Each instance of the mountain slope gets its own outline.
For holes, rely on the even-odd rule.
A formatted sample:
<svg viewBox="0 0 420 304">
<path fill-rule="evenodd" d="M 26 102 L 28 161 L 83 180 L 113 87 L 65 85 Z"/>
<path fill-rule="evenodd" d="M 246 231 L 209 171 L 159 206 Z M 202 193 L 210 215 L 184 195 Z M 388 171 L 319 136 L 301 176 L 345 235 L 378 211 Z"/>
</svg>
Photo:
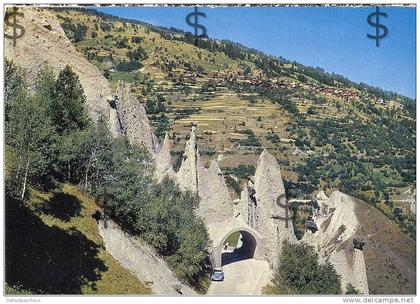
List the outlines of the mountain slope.
<svg viewBox="0 0 420 304">
<path fill-rule="evenodd" d="M 188 136 L 191 123 L 197 123 L 202 160 L 208 163 L 217 156 L 223 170 L 228 173 L 236 172 L 240 165 L 254 166 L 259 153 L 266 147 L 281 163 L 286 183 L 293 191 L 288 194 L 299 197 L 312 195 L 317 189 L 331 190 L 338 189 L 370 203 L 399 224 L 400 229 L 415 239 L 415 221 L 407 202 L 398 199 L 399 194 L 415 186 L 415 103 L 405 97 L 361 84 L 354 83 L 338 75 L 325 73 L 322 69 L 306 67 L 282 58 L 276 58 L 231 42 L 208 39 L 201 39 L 196 47 L 190 34 L 149 25 L 139 21 L 127 20 L 85 9 L 73 10 L 64 9 L 56 11 L 62 26 L 79 51 L 102 71 L 115 90 L 119 79 L 131 84 L 131 91 L 143 103 L 156 134 L 162 139 L 167 130 L 175 143 L 172 153 L 179 164 L 185 140 Z"/>
<path fill-rule="evenodd" d="M 182 156 L 182 150 L 192 122 L 198 125 L 197 139 L 205 164 L 218 157 L 224 172 L 240 176 L 239 183 L 251 175 L 259 154 L 265 146 L 280 162 L 289 197 L 308 197 L 322 187 L 328 192 L 338 189 L 364 199 L 388 216 L 361 202 L 358 212 L 360 238 L 367 238 L 366 255 L 369 285 L 372 292 L 382 293 L 403 291 L 413 293 L 415 254 L 415 243 L 400 231 L 415 237 L 415 219 L 403 203 L 395 199 L 415 186 L 415 113 L 412 105 L 400 96 L 373 91 L 339 78 L 334 78 L 295 63 L 273 58 L 228 42 L 203 40 L 198 48 L 192 44 L 188 35 L 81 10 L 55 10 L 68 37 L 72 39 L 77 49 L 109 79 L 112 89 L 116 89 L 119 80 L 123 80 L 144 105 L 156 132 L 161 138 L 167 130 L 175 143 L 173 153 L 176 171 Z"/>
</svg>

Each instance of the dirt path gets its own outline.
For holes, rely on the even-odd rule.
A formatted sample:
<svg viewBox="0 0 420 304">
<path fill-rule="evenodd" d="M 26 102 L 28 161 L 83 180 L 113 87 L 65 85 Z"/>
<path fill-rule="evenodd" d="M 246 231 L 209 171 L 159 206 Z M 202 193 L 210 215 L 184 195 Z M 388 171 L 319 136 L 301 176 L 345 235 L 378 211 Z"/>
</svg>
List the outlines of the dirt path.
<svg viewBox="0 0 420 304">
<path fill-rule="evenodd" d="M 242 260 L 228 264 L 223 267 L 225 278 L 223 282 L 216 282 L 212 281 L 207 293 L 210 295 L 230 295 L 234 294 L 249 295 L 260 295 L 262 287 L 269 283 L 270 279 L 270 273 L 271 273 L 268 262 L 264 261 L 259 261 L 252 259 L 248 259 L 246 260 Z"/>
</svg>

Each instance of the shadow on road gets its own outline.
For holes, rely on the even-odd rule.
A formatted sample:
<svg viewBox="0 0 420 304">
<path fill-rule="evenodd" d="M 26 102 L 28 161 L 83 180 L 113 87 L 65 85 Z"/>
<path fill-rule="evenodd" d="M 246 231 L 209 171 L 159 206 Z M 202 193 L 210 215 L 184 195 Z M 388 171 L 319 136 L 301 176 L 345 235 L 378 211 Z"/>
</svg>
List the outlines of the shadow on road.
<svg viewBox="0 0 420 304">
<path fill-rule="evenodd" d="M 238 249 L 233 250 L 235 251 L 229 252 L 223 252 L 222 255 L 222 267 L 229 264 L 243 260 L 252 259 L 253 257 L 248 254 L 241 254 Z"/>
</svg>

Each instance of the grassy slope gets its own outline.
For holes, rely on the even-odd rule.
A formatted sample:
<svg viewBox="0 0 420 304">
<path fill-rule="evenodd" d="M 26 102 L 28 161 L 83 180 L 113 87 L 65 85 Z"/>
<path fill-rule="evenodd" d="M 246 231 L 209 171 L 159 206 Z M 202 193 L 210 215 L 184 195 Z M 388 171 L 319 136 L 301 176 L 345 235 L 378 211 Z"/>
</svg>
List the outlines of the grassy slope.
<svg viewBox="0 0 420 304">
<path fill-rule="evenodd" d="M 7 230 L 7 286 L 6 292 L 11 294 L 34 293 L 59 294 L 149 294 L 150 290 L 143 285 L 135 276 L 123 268 L 105 249 L 98 231 L 96 223 L 91 214 L 97 207 L 94 200 L 82 194 L 75 185 L 63 184 L 61 189 L 53 193 L 43 193 L 31 190 L 28 206 L 22 206 L 14 200 L 7 199 L 7 216 L 6 220 Z"/>
</svg>

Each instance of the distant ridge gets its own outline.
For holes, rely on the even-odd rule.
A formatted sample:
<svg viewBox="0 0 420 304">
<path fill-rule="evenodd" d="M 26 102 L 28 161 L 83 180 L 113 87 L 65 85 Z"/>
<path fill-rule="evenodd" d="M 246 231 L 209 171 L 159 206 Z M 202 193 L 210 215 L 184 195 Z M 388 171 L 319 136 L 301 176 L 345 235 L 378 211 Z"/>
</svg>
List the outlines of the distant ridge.
<svg viewBox="0 0 420 304">
<path fill-rule="evenodd" d="M 280 56 L 276 56 L 262 52 L 256 49 L 245 46 L 243 44 L 223 39 L 221 40 L 208 37 L 205 39 L 200 41 L 221 42 L 231 46 L 235 46 L 244 51 L 256 54 L 268 59 L 269 58 L 283 64 L 294 64 L 299 69 L 302 74 L 315 78 L 314 74 L 321 74 L 324 78 L 330 78 L 332 82 L 337 81 L 342 83 L 349 87 L 354 87 L 360 90 L 365 90 L 369 93 L 383 99 L 388 100 L 399 98 L 405 102 L 415 102 L 415 99 L 408 97 L 396 92 L 387 90 L 361 82 L 357 83 L 342 75 L 331 72 L 326 72 L 323 68 L 319 67 L 306 66 L 295 61 L 288 60 Z M 86 7 L 80 8 L 56 8 L 59 10 L 71 9 L 76 10 L 107 19 L 136 24 L 145 26 L 158 33 L 163 32 L 174 35 L 183 35 L 183 37 L 179 37 L 175 36 L 170 38 L 177 40 L 186 42 L 194 45 L 193 39 L 185 39 L 192 34 L 183 30 L 172 27 L 169 28 L 162 26 L 155 25 L 139 20 L 121 17 L 106 13 L 100 12 L 88 5 Z M 205 44 L 199 45 L 197 47 L 206 49 Z"/>
</svg>

